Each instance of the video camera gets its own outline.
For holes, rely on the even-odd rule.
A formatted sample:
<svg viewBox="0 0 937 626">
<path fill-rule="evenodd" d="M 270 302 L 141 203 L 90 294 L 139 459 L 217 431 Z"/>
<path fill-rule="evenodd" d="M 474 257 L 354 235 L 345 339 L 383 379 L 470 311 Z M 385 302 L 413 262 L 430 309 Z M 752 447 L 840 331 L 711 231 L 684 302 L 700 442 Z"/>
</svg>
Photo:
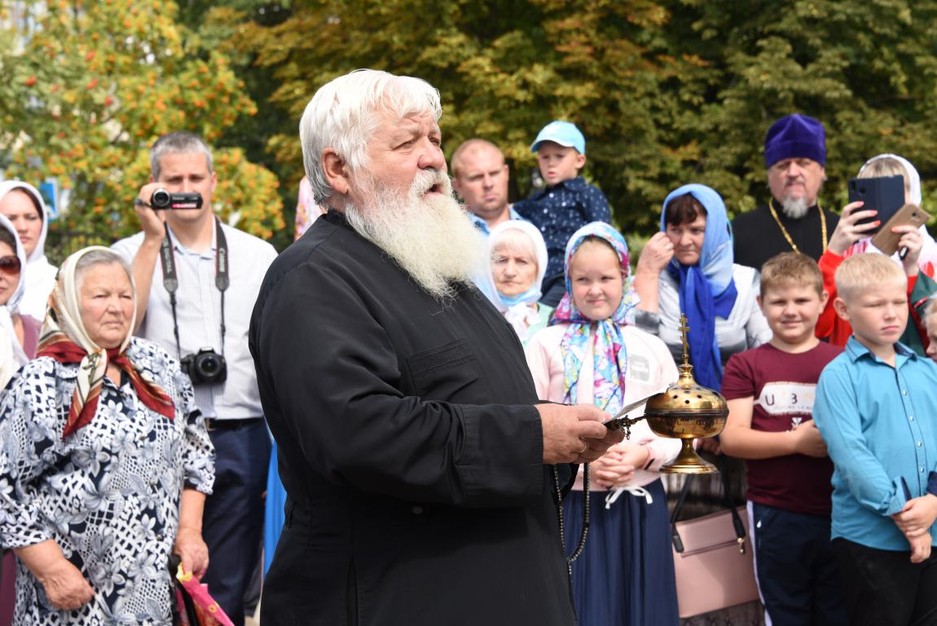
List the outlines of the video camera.
<svg viewBox="0 0 937 626">
<path fill-rule="evenodd" d="M 161 210 L 200 209 L 202 206 L 202 199 L 201 194 L 197 192 L 171 193 L 161 187 L 152 193 L 150 200 L 150 207 L 155 210 Z"/>
</svg>

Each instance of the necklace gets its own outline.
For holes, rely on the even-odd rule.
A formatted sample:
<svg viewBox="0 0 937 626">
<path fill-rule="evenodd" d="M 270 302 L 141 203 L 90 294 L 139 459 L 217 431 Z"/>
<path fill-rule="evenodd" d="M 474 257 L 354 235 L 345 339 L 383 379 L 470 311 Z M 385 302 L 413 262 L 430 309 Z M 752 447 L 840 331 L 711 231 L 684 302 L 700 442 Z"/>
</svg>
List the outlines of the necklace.
<svg viewBox="0 0 937 626">
<path fill-rule="evenodd" d="M 797 246 L 789 233 L 782 223 L 774 207 L 775 199 L 771 198 L 768 207 L 771 214 L 781 231 L 786 240 L 795 252 L 800 252 Z M 827 248 L 827 226 L 824 212 L 818 201 L 817 206 L 819 212 L 821 224 L 821 240 L 822 252 L 826 252 Z"/>
</svg>

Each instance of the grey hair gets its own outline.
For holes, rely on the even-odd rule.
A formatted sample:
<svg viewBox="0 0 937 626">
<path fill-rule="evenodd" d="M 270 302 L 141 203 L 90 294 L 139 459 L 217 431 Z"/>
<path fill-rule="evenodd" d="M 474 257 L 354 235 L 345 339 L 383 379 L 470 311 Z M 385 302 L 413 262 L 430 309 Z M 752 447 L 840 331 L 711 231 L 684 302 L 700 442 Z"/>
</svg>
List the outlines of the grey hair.
<svg viewBox="0 0 937 626">
<path fill-rule="evenodd" d="M 150 157 L 151 175 L 154 180 L 159 180 L 161 170 L 160 159 L 164 154 L 193 153 L 200 153 L 205 155 L 209 172 L 213 172 L 213 159 L 209 146 L 197 135 L 183 131 L 178 131 L 161 136 L 153 145 L 150 150 Z"/>
<path fill-rule="evenodd" d="M 319 89 L 308 103 L 300 122 L 299 129 L 305 172 L 311 186 L 315 202 L 322 205 L 335 192 L 327 181 L 322 165 L 322 156 L 325 149 L 330 147 L 354 172 L 367 166 L 367 144 L 380 122 L 379 113 L 392 113 L 402 117 L 417 114 L 431 114 L 438 123 L 442 113 L 439 92 L 423 79 L 407 76 L 399 76 L 378 70 L 360 69 L 334 79 Z"/>
<path fill-rule="evenodd" d="M 131 267 L 127 260 L 119 254 L 111 250 L 105 249 L 97 249 L 88 252 L 80 257 L 76 263 L 74 273 L 76 285 L 76 289 L 80 289 L 84 275 L 89 269 L 95 266 L 116 264 L 120 265 L 130 279 L 133 285 L 133 276 Z"/>
</svg>

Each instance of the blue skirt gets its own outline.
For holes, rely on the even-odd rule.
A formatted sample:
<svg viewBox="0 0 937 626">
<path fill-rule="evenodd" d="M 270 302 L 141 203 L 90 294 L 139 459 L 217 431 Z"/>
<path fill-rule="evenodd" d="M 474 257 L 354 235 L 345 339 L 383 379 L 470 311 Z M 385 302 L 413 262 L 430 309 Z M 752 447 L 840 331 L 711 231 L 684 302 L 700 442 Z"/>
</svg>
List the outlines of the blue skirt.
<svg viewBox="0 0 937 626">
<path fill-rule="evenodd" d="M 624 493 L 606 510 L 605 499 L 610 492 L 590 492 L 590 524 L 584 551 L 572 565 L 572 588 L 580 626 L 675 626 L 679 624 L 678 610 L 666 493 L 659 479 L 645 486 L 654 501 L 649 505 L 645 498 Z M 563 502 L 566 549 L 571 553 L 578 543 L 582 526 L 583 494 L 579 491 L 571 491 Z"/>
</svg>

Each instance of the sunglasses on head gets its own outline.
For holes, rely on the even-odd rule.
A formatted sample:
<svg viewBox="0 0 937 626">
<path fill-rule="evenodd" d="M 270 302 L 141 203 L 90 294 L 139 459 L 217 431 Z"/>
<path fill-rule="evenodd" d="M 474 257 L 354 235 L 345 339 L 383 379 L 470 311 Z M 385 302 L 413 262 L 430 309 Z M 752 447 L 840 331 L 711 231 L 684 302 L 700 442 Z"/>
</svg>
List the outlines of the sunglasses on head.
<svg viewBox="0 0 937 626">
<path fill-rule="evenodd" d="M 18 275 L 21 270 L 21 264 L 19 258 L 16 256 L 9 255 L 7 256 L 0 257 L 0 272 L 9 275 Z"/>
</svg>

